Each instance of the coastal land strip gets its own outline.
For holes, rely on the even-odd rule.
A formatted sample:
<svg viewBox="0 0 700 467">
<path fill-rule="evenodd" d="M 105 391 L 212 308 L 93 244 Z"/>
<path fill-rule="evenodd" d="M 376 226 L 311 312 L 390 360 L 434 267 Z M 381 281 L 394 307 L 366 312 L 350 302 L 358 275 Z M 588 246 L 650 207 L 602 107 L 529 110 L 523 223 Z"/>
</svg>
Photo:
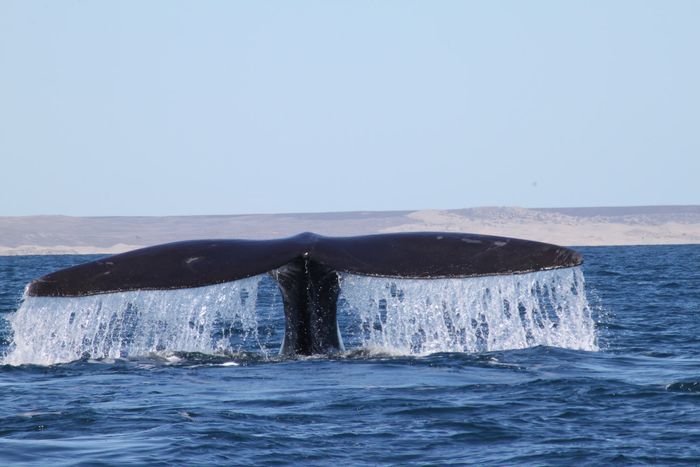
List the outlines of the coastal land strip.
<svg viewBox="0 0 700 467">
<path fill-rule="evenodd" d="M 522 238 L 569 246 L 674 244 L 700 244 L 700 205 L 685 206 L 664 206 L 553 208 L 485 207 L 448 210 L 391 211 L 279 214 L 179 216 L 147 217 L 102 217 L 38 216 L 0 217 L 0 255 L 77 254 L 114 254 L 146 246 L 182 240 L 221 238 L 248 238 L 253 239 L 280 238 L 310 230 L 323 235 L 344 236 L 394 232 L 433 231 L 464 232 Z"/>
</svg>

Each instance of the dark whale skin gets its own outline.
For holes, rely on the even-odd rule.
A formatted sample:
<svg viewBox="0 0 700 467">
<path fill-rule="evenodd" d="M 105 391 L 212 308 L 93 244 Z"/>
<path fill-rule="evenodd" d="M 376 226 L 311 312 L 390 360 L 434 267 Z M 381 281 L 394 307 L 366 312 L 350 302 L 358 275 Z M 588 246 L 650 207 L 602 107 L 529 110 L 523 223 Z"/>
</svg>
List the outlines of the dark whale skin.
<svg viewBox="0 0 700 467">
<path fill-rule="evenodd" d="M 81 296 L 133 290 L 166 289 L 197 287 L 228 282 L 272 271 L 300 258 L 318 263 L 337 271 L 376 276 L 420 279 L 512 274 L 582 265 L 582 256 L 571 249 L 550 244 L 512 238 L 460 233 L 418 232 L 382 234 L 350 237 L 325 237 L 310 232 L 283 239 L 265 240 L 194 240 L 158 245 L 108 257 L 48 274 L 30 283 L 27 290 L 28 296 L 50 296 L 54 297 Z"/>
</svg>

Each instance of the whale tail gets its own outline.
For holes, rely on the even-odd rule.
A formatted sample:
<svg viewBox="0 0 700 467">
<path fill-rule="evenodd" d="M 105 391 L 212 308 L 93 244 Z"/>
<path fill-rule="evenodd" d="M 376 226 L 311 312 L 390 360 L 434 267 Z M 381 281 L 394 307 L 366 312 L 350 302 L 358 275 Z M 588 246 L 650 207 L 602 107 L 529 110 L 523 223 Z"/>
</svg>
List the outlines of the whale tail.
<svg viewBox="0 0 700 467">
<path fill-rule="evenodd" d="M 336 322 L 337 300 L 340 289 L 339 272 L 371 276 L 422 279 L 514 274 L 577 266 L 583 262 L 581 256 L 573 250 L 555 245 L 511 238 L 459 233 L 418 232 L 346 237 L 326 237 L 311 233 L 303 233 L 290 238 L 273 240 L 197 240 L 158 245 L 108 257 L 48 274 L 30 283 L 27 289 L 28 296 L 59 297 L 74 297 L 137 290 L 162 290 L 198 287 L 234 281 L 269 272 L 280 287 L 285 313 L 285 335 L 281 353 L 306 355 L 330 352 L 342 349 Z"/>
</svg>

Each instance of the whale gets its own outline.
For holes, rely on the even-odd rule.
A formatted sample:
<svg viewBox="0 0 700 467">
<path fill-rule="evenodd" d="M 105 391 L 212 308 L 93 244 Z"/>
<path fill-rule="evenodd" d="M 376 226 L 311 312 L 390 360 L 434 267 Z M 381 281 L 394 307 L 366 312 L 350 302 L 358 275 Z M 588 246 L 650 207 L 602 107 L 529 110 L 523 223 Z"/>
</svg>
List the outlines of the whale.
<svg viewBox="0 0 700 467">
<path fill-rule="evenodd" d="M 200 287 L 239 280 L 263 274 L 270 274 L 276 282 L 281 293 L 285 318 L 285 330 L 281 352 L 285 355 L 306 355 L 330 353 L 343 350 L 337 324 L 337 302 L 340 290 L 340 273 L 403 279 L 467 278 L 480 276 L 521 274 L 552 269 L 576 267 L 584 262 L 579 252 L 562 246 L 515 238 L 452 232 L 406 232 L 344 237 L 332 237 L 305 232 L 288 238 L 259 240 L 239 239 L 190 240 L 152 246 L 110 256 L 50 273 L 32 281 L 27 287 L 26 294 L 31 297 L 75 297 L 141 290 L 164 290 Z"/>
</svg>

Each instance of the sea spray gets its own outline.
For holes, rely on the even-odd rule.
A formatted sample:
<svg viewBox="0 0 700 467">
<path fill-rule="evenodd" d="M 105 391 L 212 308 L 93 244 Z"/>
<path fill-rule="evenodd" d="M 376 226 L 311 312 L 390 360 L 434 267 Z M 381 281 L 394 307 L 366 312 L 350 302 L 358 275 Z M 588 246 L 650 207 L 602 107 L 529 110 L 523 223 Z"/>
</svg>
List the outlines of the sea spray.
<svg viewBox="0 0 700 467">
<path fill-rule="evenodd" d="M 597 350 L 595 326 L 585 295 L 583 274 L 579 267 L 522 274 L 458 279 L 453 278 L 421 280 L 395 279 L 344 274 L 341 279 L 341 290 L 339 320 L 346 345 L 385 353 L 423 355 L 438 352 L 473 352 L 517 349 L 542 345 L 593 351 Z"/>
<path fill-rule="evenodd" d="M 7 364 L 36 364 L 47 365 L 85 358 L 97 359 L 130 357 L 165 351 L 216 353 L 252 350 L 267 352 L 259 331 L 261 318 L 256 308 L 259 283 L 262 275 L 238 281 L 204 287 L 170 290 L 143 290 L 78 297 L 26 297 L 18 311 L 9 318 L 14 334 L 13 343 L 3 361 Z"/>
</svg>

